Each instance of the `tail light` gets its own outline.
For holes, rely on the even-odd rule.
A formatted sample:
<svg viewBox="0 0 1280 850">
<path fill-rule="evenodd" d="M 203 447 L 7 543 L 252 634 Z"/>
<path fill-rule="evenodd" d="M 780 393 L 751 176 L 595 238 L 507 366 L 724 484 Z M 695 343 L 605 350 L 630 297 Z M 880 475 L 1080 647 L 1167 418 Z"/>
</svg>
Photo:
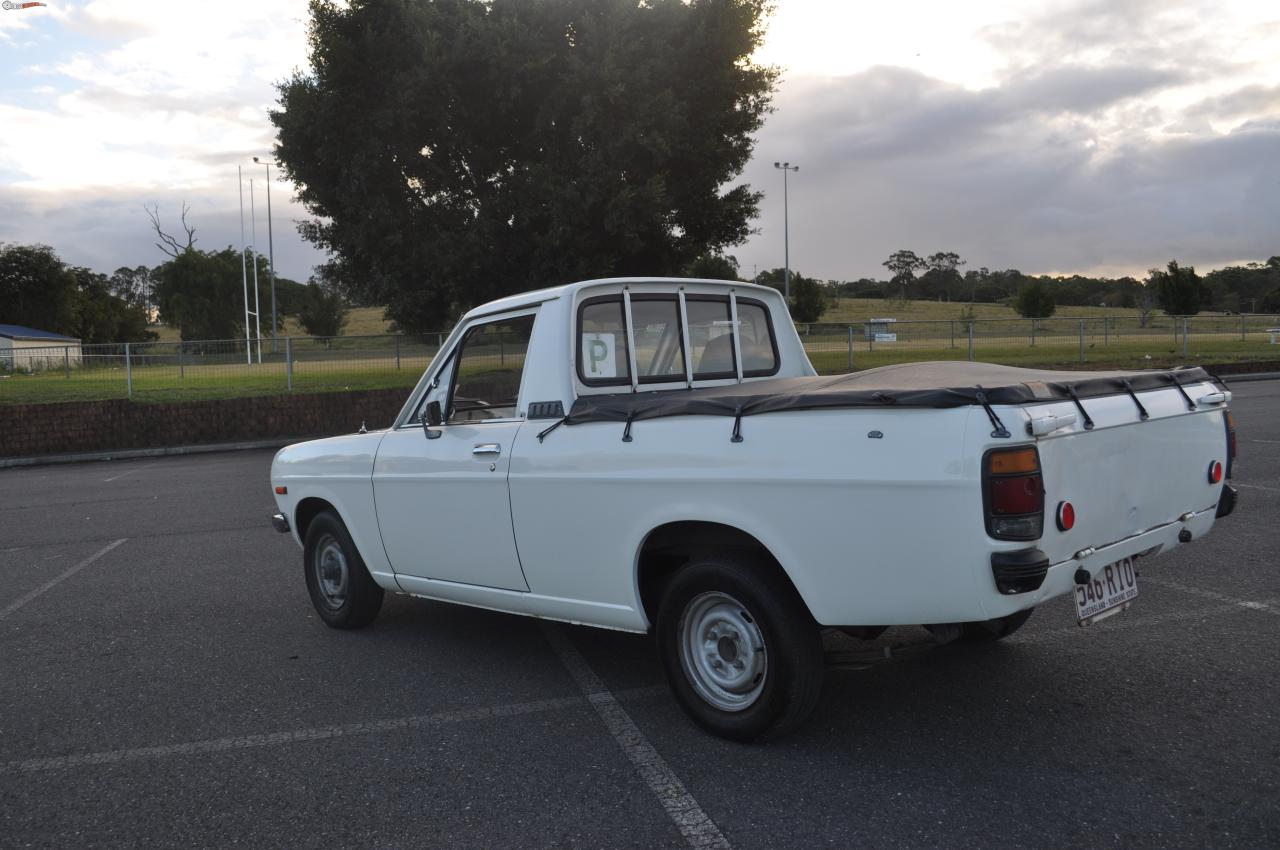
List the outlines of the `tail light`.
<svg viewBox="0 0 1280 850">
<path fill-rule="evenodd" d="M 1010 540 L 1033 540 L 1042 537 L 1044 521 L 1044 489 L 1037 449 L 1033 447 L 990 450 L 984 455 L 984 505 L 987 532 L 992 538 Z"/>
<path fill-rule="evenodd" d="M 1226 477 L 1231 479 L 1234 462 L 1237 455 L 1237 437 L 1233 414 L 1229 410 L 1225 411 L 1224 419 L 1227 436 L 1227 448 L 1228 446 L 1226 469 Z"/>
</svg>

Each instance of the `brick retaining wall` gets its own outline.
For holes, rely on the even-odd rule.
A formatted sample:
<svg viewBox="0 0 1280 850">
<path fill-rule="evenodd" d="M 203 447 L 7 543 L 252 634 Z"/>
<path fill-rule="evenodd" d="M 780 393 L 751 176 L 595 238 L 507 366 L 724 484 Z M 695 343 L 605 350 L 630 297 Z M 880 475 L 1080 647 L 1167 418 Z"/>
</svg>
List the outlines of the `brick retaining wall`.
<svg viewBox="0 0 1280 850">
<path fill-rule="evenodd" d="M 259 440 L 280 437 L 327 436 L 355 432 L 363 422 L 371 429 L 389 426 L 409 395 L 406 389 L 379 390 L 264 396 L 214 400 L 156 403 L 113 400 L 44 404 L 0 405 L 0 457 L 23 457 Z"/>
</svg>

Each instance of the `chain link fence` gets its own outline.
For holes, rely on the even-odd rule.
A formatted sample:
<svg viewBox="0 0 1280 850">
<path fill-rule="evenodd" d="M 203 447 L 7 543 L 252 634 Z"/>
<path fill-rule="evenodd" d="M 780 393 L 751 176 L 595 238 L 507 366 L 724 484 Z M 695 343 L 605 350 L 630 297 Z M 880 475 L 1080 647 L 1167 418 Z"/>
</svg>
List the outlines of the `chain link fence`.
<svg viewBox="0 0 1280 850">
<path fill-rule="evenodd" d="M 447 332 L 412 335 L 358 336 L 168 342 L 0 349 L 0 403 L 63 401 L 121 398 L 162 401 L 281 393 L 412 387 L 448 337 Z M 1235 316 L 994 319 L 911 321 L 873 320 L 853 323 L 796 325 L 805 349 L 818 372 L 829 374 L 918 360 L 977 360 L 1025 366 L 1142 368 L 1184 363 L 1280 359 L 1280 315 L 1239 315 Z M 483 342 L 484 356 L 498 366 L 518 356 L 523 346 L 507 345 L 502 334 L 488 334 Z"/>
</svg>

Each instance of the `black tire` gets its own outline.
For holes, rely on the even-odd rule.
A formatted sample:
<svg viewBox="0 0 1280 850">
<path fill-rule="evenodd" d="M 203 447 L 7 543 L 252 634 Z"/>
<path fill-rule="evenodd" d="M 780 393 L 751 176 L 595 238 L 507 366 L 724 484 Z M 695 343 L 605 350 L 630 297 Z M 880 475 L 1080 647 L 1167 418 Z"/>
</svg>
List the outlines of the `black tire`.
<svg viewBox="0 0 1280 850">
<path fill-rule="evenodd" d="M 665 589 L 655 626 L 661 659 L 670 685 L 681 707 L 703 729 L 722 738 L 743 742 L 779 737 L 799 727 L 813 711 L 820 695 L 825 669 L 820 629 L 795 590 L 773 564 L 751 555 L 697 554 L 675 573 Z M 721 628 L 717 612 L 727 613 L 734 623 L 747 624 L 745 636 L 727 625 L 726 637 L 706 642 L 728 651 L 707 649 L 723 664 L 749 658 L 752 665 L 763 665 L 759 672 L 744 671 L 752 684 L 750 694 L 730 694 L 745 701 L 729 710 L 716 705 L 705 689 L 711 663 L 692 661 L 690 652 L 682 653 L 687 616 L 696 618 L 689 623 L 692 635 L 694 623 L 708 624 L 711 635 Z M 736 645 L 745 646 L 761 642 L 753 654 L 732 648 Z M 701 675 L 686 668 L 686 664 L 698 664 L 708 672 Z M 704 614 L 698 612 L 718 600 L 724 600 Z M 721 699 L 729 692 L 720 690 Z"/>
<path fill-rule="evenodd" d="M 366 626 L 376 618 L 383 600 L 384 592 L 372 579 L 344 524 L 334 512 L 326 510 L 316 515 L 307 528 L 304 550 L 304 572 L 307 588 L 315 609 L 323 621 L 332 628 L 351 629 Z"/>
<path fill-rule="evenodd" d="M 981 643 L 992 642 L 1005 638 L 1017 631 L 1030 617 L 1035 608 L 1029 608 L 1001 618 L 995 618 L 991 620 L 962 623 L 962 640 L 973 643 Z"/>
</svg>

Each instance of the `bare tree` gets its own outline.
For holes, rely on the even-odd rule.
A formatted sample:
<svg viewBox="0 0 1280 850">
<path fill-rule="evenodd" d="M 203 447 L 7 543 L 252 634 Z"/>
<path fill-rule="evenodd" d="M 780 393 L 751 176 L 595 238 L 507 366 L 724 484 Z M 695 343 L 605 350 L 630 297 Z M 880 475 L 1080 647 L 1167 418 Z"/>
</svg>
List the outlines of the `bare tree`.
<svg viewBox="0 0 1280 850">
<path fill-rule="evenodd" d="M 187 223 L 188 206 L 184 201 L 180 219 L 182 227 L 185 232 L 186 246 L 182 245 L 179 241 L 162 229 L 158 211 L 158 204 L 154 204 L 149 208 L 144 205 L 145 210 L 160 241 L 154 244 L 167 255 L 176 259 L 180 254 L 192 250 L 196 242 L 194 226 Z"/>
</svg>

